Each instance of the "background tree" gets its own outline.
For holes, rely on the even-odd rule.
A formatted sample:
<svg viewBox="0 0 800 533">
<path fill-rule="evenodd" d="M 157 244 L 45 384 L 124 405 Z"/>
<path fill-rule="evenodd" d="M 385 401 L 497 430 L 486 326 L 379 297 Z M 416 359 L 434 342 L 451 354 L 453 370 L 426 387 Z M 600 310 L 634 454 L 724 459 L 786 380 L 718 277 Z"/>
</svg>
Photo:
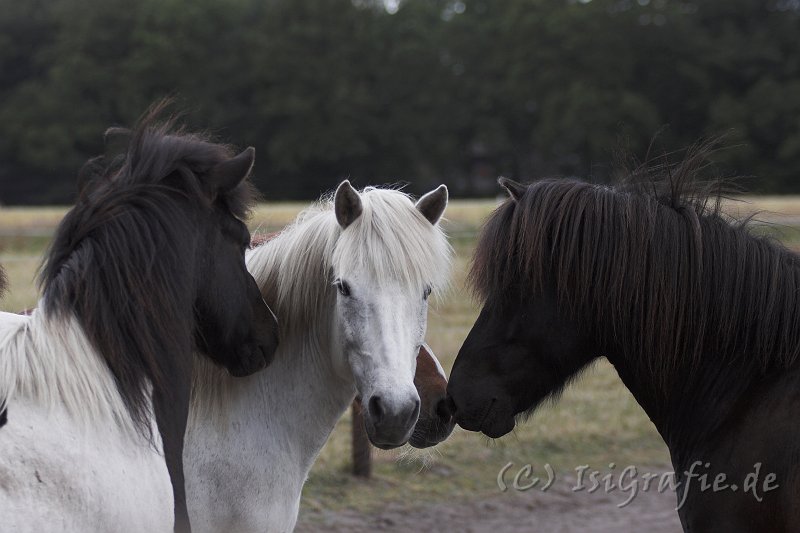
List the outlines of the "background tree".
<svg viewBox="0 0 800 533">
<path fill-rule="evenodd" d="M 218 138 L 258 148 L 257 183 L 268 199 L 311 199 L 346 176 L 361 184 L 407 182 L 416 193 L 445 180 L 457 195 L 495 194 L 494 177 L 501 173 L 524 180 L 549 175 L 577 175 L 600 181 L 609 179 L 614 149 L 624 145 L 641 156 L 656 134 L 663 150 L 679 149 L 702 136 L 728 133 L 733 148 L 720 153 L 719 162 L 731 172 L 758 176 L 752 182 L 757 191 L 800 192 L 800 45 L 800 0 L 500 0 L 192 0 L 28 0 L 24 2 L 0 0 L 0 201 L 7 203 L 66 203 L 73 197 L 75 173 L 85 159 L 102 151 L 102 131 L 111 124 L 130 124 L 154 99 L 176 94 L 195 125 L 208 126 Z"/>
</svg>

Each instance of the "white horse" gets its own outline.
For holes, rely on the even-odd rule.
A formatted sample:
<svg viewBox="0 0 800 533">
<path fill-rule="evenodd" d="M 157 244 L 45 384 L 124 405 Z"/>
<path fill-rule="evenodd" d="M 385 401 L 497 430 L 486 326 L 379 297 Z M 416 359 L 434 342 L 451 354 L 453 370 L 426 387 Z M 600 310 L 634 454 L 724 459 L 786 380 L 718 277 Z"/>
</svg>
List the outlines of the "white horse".
<svg viewBox="0 0 800 533">
<path fill-rule="evenodd" d="M 173 526 L 173 494 L 156 425 L 151 419 L 152 443 L 135 427 L 109 370 L 75 320 L 49 320 L 40 305 L 31 317 L 0 312 L 0 375 L 8 393 L 8 422 L 0 430 L 0 530 L 18 533 L 128 531 L 170 532 Z"/>
<path fill-rule="evenodd" d="M 189 512 L 196 532 L 291 532 L 297 519 L 302 488 L 313 463 L 337 422 L 357 393 L 363 400 L 367 434 L 374 445 L 387 449 L 407 443 L 419 414 L 419 399 L 414 385 L 415 361 L 426 331 L 429 294 L 448 285 L 451 249 L 438 223 L 447 203 L 447 189 L 442 185 L 415 203 L 401 191 L 367 188 L 359 195 L 346 180 L 339 186 L 333 198 L 303 212 L 292 226 L 248 254 L 247 265 L 281 324 L 281 341 L 272 367 L 257 375 L 233 381 L 209 365 L 198 366 L 184 456 Z"/>
<path fill-rule="evenodd" d="M 172 492 L 183 498 L 183 482 L 172 484 L 169 471 L 170 439 L 182 447 L 183 428 L 188 410 L 192 363 L 198 350 L 210 354 L 205 345 L 213 346 L 216 360 L 238 374 L 265 366 L 277 326 L 246 267 L 243 254 L 250 235 L 240 218 L 249 197 L 244 181 L 252 165 L 252 149 L 234 157 L 226 148 L 187 134 L 169 134 L 166 126 L 153 126 L 146 118 L 131 135 L 130 147 L 121 166 L 113 164 L 85 185 L 77 202 L 59 226 L 42 271 L 43 298 L 31 317 L 0 312 L 0 410 L 8 419 L 0 429 L 0 529 L 14 533 L 87 532 L 173 532 L 173 526 L 187 528 L 185 504 L 180 514 Z M 171 394 L 186 382 L 183 412 L 180 399 Z M 182 449 L 177 447 L 177 463 L 182 477 Z"/>
</svg>

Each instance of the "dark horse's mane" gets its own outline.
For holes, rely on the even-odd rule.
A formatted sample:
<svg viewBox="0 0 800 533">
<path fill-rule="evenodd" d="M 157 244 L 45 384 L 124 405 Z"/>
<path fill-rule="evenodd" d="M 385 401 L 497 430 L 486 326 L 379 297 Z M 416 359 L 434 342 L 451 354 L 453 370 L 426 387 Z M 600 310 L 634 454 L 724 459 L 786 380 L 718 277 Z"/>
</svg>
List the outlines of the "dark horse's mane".
<svg viewBox="0 0 800 533">
<path fill-rule="evenodd" d="M 491 215 L 481 235 L 470 272 L 470 281 L 478 296 L 486 302 L 493 295 L 529 294 L 546 286 L 555 288 L 560 306 L 583 324 L 594 324 L 605 342 L 621 348 L 629 361 L 639 359 L 643 370 L 663 385 L 678 367 L 693 369 L 715 357 L 720 364 L 742 365 L 756 373 L 793 366 L 800 352 L 800 258 L 769 237 L 753 235 L 747 220 L 736 220 L 720 212 L 726 181 L 704 180 L 709 150 L 708 145 L 692 147 L 681 162 L 641 166 L 615 185 L 603 186 L 570 179 L 548 179 L 530 184 L 518 201 L 508 200 Z"/>
<path fill-rule="evenodd" d="M 192 260 L 196 230 L 186 215 L 186 202 L 200 209 L 211 204 L 213 195 L 202 181 L 204 173 L 234 155 L 230 148 L 175 127 L 176 117 L 159 120 L 168 101 L 154 106 L 126 136 L 127 146 L 121 155 L 93 159 L 83 168 L 81 189 L 76 203 L 60 224 L 43 265 L 39 280 L 43 290 L 44 311 L 48 316 L 64 318 L 74 316 L 93 346 L 111 370 L 122 398 L 130 414 L 141 430 L 149 435 L 147 381 L 152 385 L 154 393 L 168 391 L 168 379 L 178 357 L 190 355 L 194 324 L 193 310 L 194 280 L 188 278 L 185 265 Z M 249 186 L 241 186 L 215 201 L 222 201 L 236 216 L 245 217 L 253 196 Z"/>
</svg>

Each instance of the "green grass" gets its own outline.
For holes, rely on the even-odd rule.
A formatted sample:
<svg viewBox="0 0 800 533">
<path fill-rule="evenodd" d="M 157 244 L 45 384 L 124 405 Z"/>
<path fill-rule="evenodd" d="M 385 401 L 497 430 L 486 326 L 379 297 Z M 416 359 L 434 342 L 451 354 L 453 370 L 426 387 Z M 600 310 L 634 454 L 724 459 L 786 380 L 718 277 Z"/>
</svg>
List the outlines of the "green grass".
<svg viewBox="0 0 800 533">
<path fill-rule="evenodd" d="M 556 405 L 546 405 L 511 434 L 496 441 L 457 429 L 449 440 L 433 449 L 424 452 L 392 451 L 374 451 L 374 477 L 366 482 L 350 476 L 349 414 L 340 421 L 320 455 L 305 487 L 301 509 L 301 521 L 316 521 L 319 511 L 351 508 L 362 512 L 379 511 L 383 505 L 401 495 L 404 502 L 433 502 L 441 500 L 471 500 L 497 491 L 496 478 L 499 469 L 509 461 L 519 464 L 532 463 L 535 472 L 542 473 L 545 463 L 551 464 L 557 472 L 567 472 L 582 464 L 604 467 L 611 462 L 621 465 L 659 466 L 669 464 L 667 451 L 649 420 L 620 382 L 613 369 L 606 361 L 600 361 L 576 383 L 570 386 Z M 448 208 L 446 224 L 456 251 L 453 287 L 448 294 L 440 295 L 431 311 L 427 338 L 447 370 L 479 311 L 464 285 L 465 273 L 480 224 L 496 204 L 492 201 L 454 201 Z M 33 281 L 42 255 L 64 208 L 0 209 L 0 263 L 7 269 L 12 291 L 0 302 L 0 309 L 15 311 L 35 305 L 37 294 Z M 274 231 L 292 220 L 302 204 L 270 204 L 257 207 L 250 225 L 262 231 Z M 800 198 L 750 198 L 749 208 L 800 214 Z M 795 247 L 800 242 L 800 229 L 793 227 L 778 228 L 777 236 Z"/>
</svg>

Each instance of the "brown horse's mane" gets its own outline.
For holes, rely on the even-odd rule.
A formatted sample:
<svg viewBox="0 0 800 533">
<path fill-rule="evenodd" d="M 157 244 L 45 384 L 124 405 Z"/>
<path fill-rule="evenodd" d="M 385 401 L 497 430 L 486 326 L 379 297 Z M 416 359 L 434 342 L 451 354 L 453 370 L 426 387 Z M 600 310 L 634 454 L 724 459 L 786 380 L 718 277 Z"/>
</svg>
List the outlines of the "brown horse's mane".
<svg viewBox="0 0 800 533">
<path fill-rule="evenodd" d="M 800 258 L 770 237 L 753 235 L 747 220 L 736 220 L 722 213 L 720 204 L 730 188 L 725 180 L 704 180 L 710 147 L 699 145 L 688 150 L 683 160 L 675 164 L 662 162 L 638 167 L 614 185 L 598 185 L 572 179 L 546 179 L 529 185 L 517 200 L 508 199 L 487 220 L 475 253 L 469 277 L 476 294 L 489 305 L 493 300 L 534 293 L 546 287 L 556 290 L 559 304 L 582 324 L 591 325 L 605 346 L 617 346 L 628 360 L 637 360 L 642 370 L 663 383 L 675 375 L 676 368 L 695 368 L 713 359 L 722 364 L 742 364 L 759 373 L 795 365 L 800 352 Z"/>
</svg>

